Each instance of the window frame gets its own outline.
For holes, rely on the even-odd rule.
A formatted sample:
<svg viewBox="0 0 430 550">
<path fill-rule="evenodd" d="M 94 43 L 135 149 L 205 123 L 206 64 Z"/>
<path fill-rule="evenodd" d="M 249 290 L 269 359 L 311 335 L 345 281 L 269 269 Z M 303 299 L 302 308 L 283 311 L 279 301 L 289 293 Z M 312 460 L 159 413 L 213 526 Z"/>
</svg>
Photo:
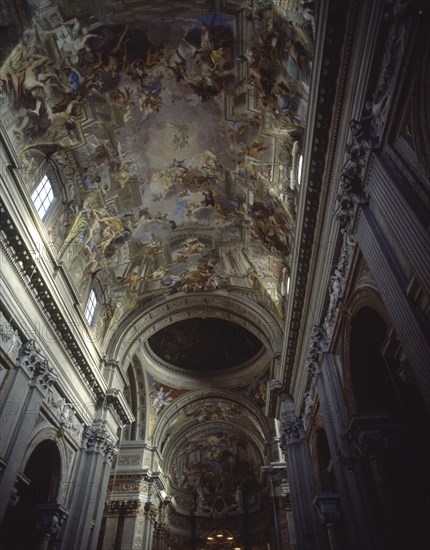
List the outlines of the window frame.
<svg viewBox="0 0 430 550">
<path fill-rule="evenodd" d="M 45 173 L 33 190 L 31 196 L 32 203 L 41 221 L 46 221 L 48 215 L 56 202 L 56 196 L 54 190 L 54 185 L 51 179 L 47 173 Z M 46 205 L 47 199 L 49 201 Z"/>
<path fill-rule="evenodd" d="M 93 328 L 97 315 L 97 313 L 100 303 L 97 293 L 94 288 L 91 288 L 88 297 L 84 311 L 84 316 L 88 325 Z"/>
</svg>

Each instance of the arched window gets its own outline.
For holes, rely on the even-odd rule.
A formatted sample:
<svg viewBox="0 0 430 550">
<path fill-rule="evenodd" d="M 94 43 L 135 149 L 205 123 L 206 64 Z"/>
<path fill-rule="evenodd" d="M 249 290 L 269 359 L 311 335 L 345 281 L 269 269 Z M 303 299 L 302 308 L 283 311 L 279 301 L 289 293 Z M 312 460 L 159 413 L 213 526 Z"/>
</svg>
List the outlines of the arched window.
<svg viewBox="0 0 430 550">
<path fill-rule="evenodd" d="M 46 173 L 41 180 L 32 193 L 31 198 L 39 216 L 43 220 L 45 219 L 47 214 L 54 202 L 55 197 L 53 187 L 51 182 Z"/>
<path fill-rule="evenodd" d="M 95 321 L 97 309 L 98 309 L 98 300 L 97 295 L 94 289 L 91 289 L 87 302 L 84 313 L 85 318 L 90 326 L 93 326 Z"/>
</svg>

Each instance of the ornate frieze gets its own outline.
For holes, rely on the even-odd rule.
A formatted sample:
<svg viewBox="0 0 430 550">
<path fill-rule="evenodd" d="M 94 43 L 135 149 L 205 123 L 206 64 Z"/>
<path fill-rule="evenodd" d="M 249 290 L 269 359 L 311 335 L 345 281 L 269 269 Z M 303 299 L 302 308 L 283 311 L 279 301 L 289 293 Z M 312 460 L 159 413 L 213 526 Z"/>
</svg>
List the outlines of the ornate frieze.
<svg viewBox="0 0 430 550">
<path fill-rule="evenodd" d="M 346 145 L 345 149 L 347 154 L 347 159 L 340 171 L 339 180 L 339 189 L 336 199 L 334 214 L 335 219 L 338 221 L 342 229 L 347 227 L 350 232 L 351 226 L 355 218 L 357 206 L 365 202 L 363 186 L 363 177 L 370 150 L 364 138 L 365 136 L 362 123 L 353 119 L 350 123 L 350 128 L 352 136 L 352 142 Z"/>
<path fill-rule="evenodd" d="M 0 310 L 0 346 L 10 358 L 12 361 L 16 361 L 20 349 L 22 345 L 22 342 L 18 330 L 14 330 L 14 329 L 11 323 L 7 321 L 7 320 Z"/>
<path fill-rule="evenodd" d="M 147 502 L 146 502 L 143 508 L 143 512 L 145 519 L 149 520 L 149 521 L 153 522 L 156 520 L 157 514 L 157 508 L 153 503 Z"/>
<path fill-rule="evenodd" d="M 137 515 L 141 512 L 143 504 L 141 500 L 137 499 L 124 499 L 122 500 L 113 500 L 106 503 L 105 508 L 105 513 L 110 514 L 121 514 L 129 516 Z"/>
<path fill-rule="evenodd" d="M 72 403 L 60 394 L 55 387 L 51 387 L 47 397 L 46 404 L 49 409 L 59 421 L 62 429 L 66 429 L 72 436 L 75 440 L 80 441 L 83 430 L 83 425 L 76 417 L 76 410 Z"/>
<path fill-rule="evenodd" d="M 304 395 L 304 404 L 303 421 L 304 427 L 307 431 L 309 425 L 315 403 L 315 396 L 316 392 L 315 389 L 315 385 L 313 385 L 310 390 L 306 391 Z"/>
<path fill-rule="evenodd" d="M 366 204 L 364 176 L 371 149 L 379 147 L 380 141 L 384 128 L 391 96 L 391 91 L 399 70 L 404 47 L 404 37 L 406 30 L 405 16 L 407 11 L 407 3 L 403 0 L 396 0 L 386 4 L 391 13 L 387 13 L 388 29 L 380 71 L 380 75 L 371 97 L 366 103 L 360 120 L 351 119 L 350 126 L 352 140 L 346 147 L 347 159 L 340 171 L 339 180 L 339 191 L 336 198 L 334 217 L 339 222 L 343 236 L 342 248 L 337 265 L 330 279 L 329 288 L 330 299 L 327 313 L 324 321 L 324 325 L 328 338 L 331 339 L 342 299 L 355 245 L 353 235 L 355 222 L 357 215 L 357 210 L 361 205 Z"/>
<path fill-rule="evenodd" d="M 324 326 L 314 324 L 311 330 L 309 346 L 306 358 L 305 365 L 306 370 L 312 374 L 317 374 L 319 370 L 320 362 L 321 358 L 321 354 L 325 347 L 327 339 L 327 335 Z"/>
<path fill-rule="evenodd" d="M 47 360 L 36 348 L 34 340 L 28 340 L 20 349 L 17 360 L 17 365 L 25 370 L 30 377 L 33 378 L 35 385 L 45 392 L 49 389 L 58 377 L 49 365 Z"/>
<path fill-rule="evenodd" d="M 7 260 L 13 267 L 22 281 L 23 286 L 35 301 L 42 305 L 45 311 L 49 314 L 48 318 L 53 328 L 61 339 L 65 349 L 69 354 L 76 367 L 81 373 L 84 379 L 99 399 L 104 397 L 103 388 L 93 374 L 92 368 L 84 356 L 76 337 L 76 326 L 63 316 L 53 295 L 49 290 L 39 268 L 35 251 L 23 241 L 16 226 L 12 222 L 11 218 L 7 214 L 7 209 L 4 203 L 0 200 L 0 228 L 2 232 L 0 242 Z M 121 419 L 127 418 L 127 413 L 124 409 L 122 400 L 113 396 L 111 402 Z M 43 387 L 44 382 L 39 380 Z M 0 337 L 0 342 L 5 339 Z"/>
<path fill-rule="evenodd" d="M 340 309 L 340 305 L 344 296 L 344 292 L 352 261 L 355 246 L 355 241 L 345 228 L 343 232 L 343 242 L 338 262 L 333 274 L 330 279 L 329 288 L 329 303 L 327 312 L 323 326 L 329 342 L 333 334 L 334 328 Z"/>
<path fill-rule="evenodd" d="M 121 455 L 118 460 L 118 464 L 121 465 L 139 465 L 141 461 L 141 456 L 139 455 Z"/>
<path fill-rule="evenodd" d="M 288 389 L 291 382 L 300 332 L 310 265 L 319 209 L 322 189 L 326 190 L 333 177 L 333 171 L 337 134 L 340 124 L 341 116 L 340 107 L 343 103 L 348 72 L 348 63 L 352 51 L 351 46 L 354 33 L 351 29 L 346 19 L 346 3 L 336 3 L 336 9 L 329 13 L 331 25 L 327 25 L 327 34 L 321 53 L 321 65 L 324 69 L 319 76 L 318 93 L 315 98 L 316 109 L 312 113 L 312 121 L 307 128 L 307 140 L 303 164 L 308 166 L 308 171 L 305 191 L 300 199 L 304 207 L 303 228 L 296 243 L 297 253 L 293 259 L 298 267 L 295 274 L 295 284 L 289 299 L 292 304 L 290 308 L 290 318 L 283 360 L 285 367 L 283 386 Z M 337 101 L 332 103 L 337 85 Z M 340 28 L 346 29 L 345 33 L 335 31 Z M 343 63 L 341 63 L 340 52 L 344 53 Z M 359 8 L 357 3 L 354 9 Z"/>
</svg>

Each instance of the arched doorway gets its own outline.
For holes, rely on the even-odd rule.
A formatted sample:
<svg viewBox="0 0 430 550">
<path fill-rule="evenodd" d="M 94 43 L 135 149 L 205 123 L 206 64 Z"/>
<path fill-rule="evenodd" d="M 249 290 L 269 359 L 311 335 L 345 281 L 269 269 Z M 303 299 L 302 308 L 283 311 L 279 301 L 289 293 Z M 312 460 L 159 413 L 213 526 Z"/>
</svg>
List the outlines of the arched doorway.
<svg viewBox="0 0 430 550">
<path fill-rule="evenodd" d="M 50 550 L 54 548 L 60 525 L 60 519 L 56 512 L 58 508 L 56 501 L 59 490 L 61 461 L 57 445 L 51 440 L 45 440 L 38 444 L 31 455 L 17 484 L 18 488 L 17 503 L 9 508 L 3 521 L 1 543 L 1 550 Z"/>
</svg>

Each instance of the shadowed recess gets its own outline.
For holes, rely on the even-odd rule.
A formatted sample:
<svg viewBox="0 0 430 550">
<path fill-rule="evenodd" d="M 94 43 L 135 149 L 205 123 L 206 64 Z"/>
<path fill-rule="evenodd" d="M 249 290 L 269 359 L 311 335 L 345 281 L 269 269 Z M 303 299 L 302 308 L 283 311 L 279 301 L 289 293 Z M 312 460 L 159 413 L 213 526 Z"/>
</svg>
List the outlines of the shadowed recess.
<svg viewBox="0 0 430 550">
<path fill-rule="evenodd" d="M 215 318 L 194 318 L 177 322 L 160 330 L 149 338 L 148 342 L 152 350 L 162 359 L 176 366 L 195 371 L 211 371 L 227 369 L 240 365 L 251 359 L 261 350 L 263 346 L 259 339 L 248 330 L 232 322 Z"/>
</svg>

